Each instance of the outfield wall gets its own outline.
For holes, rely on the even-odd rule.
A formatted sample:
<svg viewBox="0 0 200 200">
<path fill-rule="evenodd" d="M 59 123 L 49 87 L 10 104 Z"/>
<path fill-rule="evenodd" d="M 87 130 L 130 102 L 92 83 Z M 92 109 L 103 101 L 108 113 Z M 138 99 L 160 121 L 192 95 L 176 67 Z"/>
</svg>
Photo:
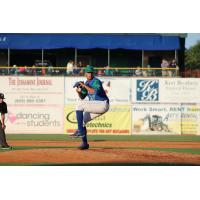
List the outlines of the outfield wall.
<svg viewBox="0 0 200 200">
<path fill-rule="evenodd" d="M 200 134 L 200 80 L 193 78 L 189 79 L 177 78 L 141 78 L 119 77 L 100 77 L 103 83 L 103 86 L 109 96 L 111 105 L 109 112 L 99 117 L 87 124 L 88 134 L 102 134 L 125 135 L 135 134 L 150 135 L 163 135 Z M 6 133 L 30 133 L 52 134 L 73 133 L 77 126 L 74 109 L 78 98 L 73 86 L 76 81 L 85 80 L 85 77 L 35 77 L 5 76 L 0 78 L 0 92 L 4 92 L 8 106 L 8 113 L 6 119 L 7 128 Z"/>
</svg>

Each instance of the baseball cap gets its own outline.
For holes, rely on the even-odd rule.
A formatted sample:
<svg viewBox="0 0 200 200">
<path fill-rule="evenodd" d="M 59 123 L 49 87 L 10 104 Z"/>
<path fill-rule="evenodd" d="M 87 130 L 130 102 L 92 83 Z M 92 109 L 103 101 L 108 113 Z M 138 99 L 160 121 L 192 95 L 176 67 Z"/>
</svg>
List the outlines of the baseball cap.
<svg viewBox="0 0 200 200">
<path fill-rule="evenodd" d="M 4 94 L 2 93 L 0 93 L 0 99 L 5 99 L 4 96 Z"/>
<path fill-rule="evenodd" d="M 86 65 L 85 72 L 88 73 L 93 73 L 94 71 L 94 70 L 93 66 L 88 65 L 87 67 Z"/>
</svg>

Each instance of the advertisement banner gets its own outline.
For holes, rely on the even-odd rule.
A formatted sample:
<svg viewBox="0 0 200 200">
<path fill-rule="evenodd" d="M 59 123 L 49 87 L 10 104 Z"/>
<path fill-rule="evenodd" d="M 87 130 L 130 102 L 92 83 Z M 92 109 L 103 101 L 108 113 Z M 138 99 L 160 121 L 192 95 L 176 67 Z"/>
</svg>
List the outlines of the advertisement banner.
<svg viewBox="0 0 200 200">
<path fill-rule="evenodd" d="M 112 104 L 119 105 L 119 104 L 123 105 L 131 103 L 131 78 L 122 78 L 102 77 L 98 77 L 102 82 L 103 87 L 106 92 L 106 93 L 110 100 L 110 104 Z M 86 78 L 82 77 L 66 77 L 65 80 L 65 104 L 71 104 L 75 103 L 78 99 L 78 94 L 77 96 L 76 89 L 72 87 L 76 82 L 81 81 L 86 81 Z"/>
<path fill-rule="evenodd" d="M 7 104 L 12 105 L 21 105 L 19 104 L 28 105 L 59 105 L 63 104 L 64 100 L 64 77 L 33 77 L 35 76 L 30 77 L 24 76 L 25 77 L 15 76 L 8 76 L 4 77 L 0 77 L 0 90 L 5 96 Z"/>
<path fill-rule="evenodd" d="M 168 135 L 181 134 L 181 108 L 180 104 L 174 105 L 176 104 L 156 104 L 158 105 L 152 104 L 136 104 L 132 106 L 132 133 L 135 134 L 156 135 Z"/>
<path fill-rule="evenodd" d="M 131 133 L 131 107 L 126 105 L 114 105 L 112 106 L 111 106 L 108 112 L 99 117 L 98 117 L 90 122 L 88 122 L 87 127 L 88 134 L 92 135 L 93 134 L 98 134 L 105 135 L 103 134 L 112 135 L 130 135 Z M 72 104 L 70 105 L 66 105 L 65 108 L 65 132 L 68 134 L 74 133 L 77 129 L 77 123 L 75 110 L 75 106 L 76 105 Z"/>
<path fill-rule="evenodd" d="M 182 134 L 189 134 L 196 135 L 200 135 L 200 104 L 182 104 L 182 111 L 181 120 Z"/>
<path fill-rule="evenodd" d="M 199 91 L 200 85 L 200 79 L 194 78 L 191 79 L 187 78 L 184 79 L 180 78 L 133 78 L 132 81 L 132 103 L 138 102 L 136 103 L 159 103 L 157 102 L 164 103 L 200 103 L 200 95 Z"/>
<path fill-rule="evenodd" d="M 7 124 L 6 132 L 14 134 L 12 133 L 27 134 L 35 133 L 42 134 L 63 134 L 64 130 L 63 118 L 64 112 L 63 107 L 61 106 L 49 106 L 51 107 L 45 106 L 25 106 L 27 105 L 21 106 L 22 105 L 18 106 L 9 106 L 9 110 L 7 115 L 6 116 L 6 126 Z"/>
<path fill-rule="evenodd" d="M 5 96 L 5 101 L 8 107 L 7 122 L 7 133 L 58 133 L 62 134 L 64 130 L 63 122 L 64 108 L 64 77 L 37 77 L 5 76 L 0 79 L 0 90 Z"/>
<path fill-rule="evenodd" d="M 195 78 L 190 79 L 172 78 L 137 78 L 105 77 L 99 77 L 110 100 L 110 110 L 105 114 L 95 119 L 87 124 L 88 134 L 114 134 L 119 135 L 140 134 L 145 134 L 149 135 L 156 134 L 164 135 L 169 134 L 193 134 L 200 135 L 200 96 L 199 92 L 200 84 L 200 80 Z M 6 117 L 7 133 L 53 133 L 72 133 L 77 129 L 77 124 L 75 114 L 75 106 L 78 96 L 73 86 L 77 81 L 85 81 L 86 77 L 55 77 L 17 76 L 3 76 L 0 80 L 0 92 L 5 94 L 5 101 L 8 106 L 8 113 Z"/>
</svg>

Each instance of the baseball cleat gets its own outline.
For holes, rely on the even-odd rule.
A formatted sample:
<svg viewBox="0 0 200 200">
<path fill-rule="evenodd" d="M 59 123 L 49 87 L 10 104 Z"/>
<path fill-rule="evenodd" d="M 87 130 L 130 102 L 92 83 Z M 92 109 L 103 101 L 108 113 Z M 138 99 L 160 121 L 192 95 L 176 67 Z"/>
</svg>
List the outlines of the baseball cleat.
<svg viewBox="0 0 200 200">
<path fill-rule="evenodd" d="M 85 150 L 89 149 L 89 144 L 85 145 L 81 145 L 78 149 L 81 150 Z"/>
<path fill-rule="evenodd" d="M 4 150 L 11 150 L 13 148 L 10 146 L 2 146 L 1 149 Z"/>
<path fill-rule="evenodd" d="M 81 138 L 85 136 L 85 132 L 82 132 L 78 130 L 73 134 L 69 135 L 69 137 L 74 138 Z"/>
</svg>

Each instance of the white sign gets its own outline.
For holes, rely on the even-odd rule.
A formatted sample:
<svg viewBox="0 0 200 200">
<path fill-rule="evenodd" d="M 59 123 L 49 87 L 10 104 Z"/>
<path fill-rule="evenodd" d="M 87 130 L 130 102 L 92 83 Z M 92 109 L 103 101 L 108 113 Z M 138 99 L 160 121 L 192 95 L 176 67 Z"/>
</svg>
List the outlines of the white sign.
<svg viewBox="0 0 200 200">
<path fill-rule="evenodd" d="M 123 105 L 132 103 L 131 102 L 131 78 L 117 78 L 107 77 L 109 78 L 103 77 L 96 77 L 99 78 L 102 82 L 102 84 L 105 91 L 109 99 L 111 104 L 125 104 Z M 78 96 L 75 89 L 73 87 L 74 84 L 79 81 L 86 81 L 86 78 L 80 77 L 80 78 L 75 77 L 75 78 L 70 77 L 66 77 L 65 80 L 65 104 L 74 103 L 78 100 Z"/>
<path fill-rule="evenodd" d="M 33 77 L 8 76 L 0 78 L 0 92 L 4 93 L 5 97 L 5 101 L 8 107 L 7 121 L 6 122 L 7 126 L 6 133 L 41 133 L 53 134 L 58 133 L 62 134 L 64 130 L 64 124 L 63 120 L 64 114 L 64 77 Z"/>
<path fill-rule="evenodd" d="M 155 103 L 159 102 L 164 103 L 200 103 L 200 79 L 196 78 L 189 79 L 177 78 L 133 78 L 132 81 L 132 102 L 135 103 L 135 102 L 142 103 L 147 102 L 151 103 L 155 102 Z"/>
<path fill-rule="evenodd" d="M 7 115 L 6 116 L 6 123 L 7 127 L 6 132 L 9 133 L 29 134 L 33 133 L 44 134 L 62 134 L 64 131 L 63 119 L 64 113 L 63 107 L 59 106 L 49 107 L 40 106 L 42 107 L 36 106 L 38 107 L 30 106 L 9 106 L 9 110 Z"/>
<path fill-rule="evenodd" d="M 66 77 L 65 80 L 65 104 L 70 104 L 75 103 L 77 102 L 79 98 L 77 92 L 76 93 L 76 88 L 73 88 L 73 87 L 75 83 L 80 81 L 85 82 L 86 78 L 82 77 Z"/>
<path fill-rule="evenodd" d="M 0 92 L 4 93 L 6 100 L 7 104 L 14 105 L 21 105 L 19 104 L 28 105 L 50 105 L 54 104 L 55 105 L 59 105 L 63 104 L 64 100 L 64 77 L 29 77 L 11 76 L 7 76 L 5 77 L 1 77 L 0 80 Z"/>
<path fill-rule="evenodd" d="M 136 104 L 132 106 L 132 133 L 135 134 L 156 135 L 166 135 L 181 134 L 181 108 L 180 104 L 156 104 L 158 105 L 152 104 Z"/>
</svg>

